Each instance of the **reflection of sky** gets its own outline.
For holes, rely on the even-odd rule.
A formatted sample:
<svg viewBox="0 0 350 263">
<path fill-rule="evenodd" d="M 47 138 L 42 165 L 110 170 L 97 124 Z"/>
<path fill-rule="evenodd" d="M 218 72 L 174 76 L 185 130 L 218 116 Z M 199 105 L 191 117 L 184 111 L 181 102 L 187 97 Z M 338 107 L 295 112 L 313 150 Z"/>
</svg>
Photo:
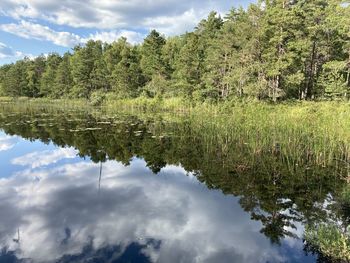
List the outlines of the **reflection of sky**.
<svg viewBox="0 0 350 263">
<path fill-rule="evenodd" d="M 96 250 L 111 246 L 117 246 L 125 250 L 136 242 L 141 244 L 142 250 L 152 261 L 167 262 L 283 262 L 294 257 L 294 262 L 299 262 L 303 255 L 301 242 L 285 240 L 283 248 L 272 246 L 267 238 L 260 234 L 261 223 L 250 220 L 250 216 L 241 209 L 237 199 L 231 196 L 225 196 L 219 191 L 211 191 L 180 167 L 168 166 L 157 175 L 152 174 L 142 159 L 133 159 L 129 167 L 125 167 L 119 163 L 112 161 L 103 164 L 102 177 L 99 190 L 99 181 L 100 165 L 92 163 L 88 160 L 84 161 L 75 157 L 76 151 L 70 148 L 60 149 L 51 145 L 45 145 L 38 142 L 32 143 L 17 138 L 16 146 L 6 151 L 7 155 L 0 155 L 1 164 L 9 174 L 0 180 L 0 246 L 15 251 L 20 258 L 31 258 L 36 262 L 49 262 L 68 254 L 80 254 L 89 243 Z M 13 241 L 17 237 L 17 228 L 20 233 L 20 244 Z M 149 240 L 155 240 L 160 245 L 148 245 Z"/>
<path fill-rule="evenodd" d="M 0 163 L 1 167 L 0 174 L 0 178 L 7 177 L 14 173 L 22 170 L 24 166 L 41 166 L 45 165 L 49 166 L 59 161 L 63 162 L 67 162 L 75 156 L 77 152 L 71 148 L 65 149 L 60 149 L 56 147 L 51 143 L 47 145 L 42 143 L 39 141 L 35 141 L 31 142 L 23 139 L 17 136 L 9 136 L 0 131 Z M 14 165 L 9 165 L 11 163 Z"/>
<path fill-rule="evenodd" d="M 4 135 L 0 137 L 0 152 L 9 150 L 13 148 L 15 146 L 16 142 L 16 138 L 14 137 Z"/>
</svg>

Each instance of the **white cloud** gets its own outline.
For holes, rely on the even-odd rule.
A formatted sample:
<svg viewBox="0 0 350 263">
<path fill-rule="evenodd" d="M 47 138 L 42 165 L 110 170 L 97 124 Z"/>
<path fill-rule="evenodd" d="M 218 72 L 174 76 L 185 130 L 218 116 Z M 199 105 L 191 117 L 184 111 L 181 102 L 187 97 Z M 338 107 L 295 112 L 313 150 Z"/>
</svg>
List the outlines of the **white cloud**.
<svg viewBox="0 0 350 263">
<path fill-rule="evenodd" d="M 149 28 L 155 28 L 164 34 L 169 35 L 179 34 L 183 33 L 187 31 L 191 31 L 197 24 L 199 20 L 209 14 L 207 13 L 200 12 L 193 10 L 195 9 L 190 9 L 181 14 L 177 16 L 160 16 L 153 18 L 146 18 L 143 24 Z"/>
<path fill-rule="evenodd" d="M 227 13 L 233 4 L 237 5 L 250 3 L 250 0 L 239 0 L 234 2 L 227 0 L 214 1 L 210 0 L 131 0 L 127 1 L 121 0 L 87 0 L 83 2 L 79 1 L 61 0 L 62 1 L 50 0 L 0 0 L 0 14 L 14 18 L 17 22 L 0 25 L 0 30 L 28 39 L 33 39 L 52 42 L 56 45 L 67 47 L 72 47 L 78 44 L 84 44 L 90 39 L 99 40 L 110 43 L 118 39 L 123 36 L 127 38 L 129 42 L 133 44 L 142 42 L 145 35 L 139 32 L 146 32 L 151 29 L 155 29 L 168 36 L 179 34 L 192 30 L 200 20 L 206 17 L 210 11 L 214 10 L 221 14 Z M 96 33 L 85 35 L 78 35 L 69 31 L 69 27 L 80 28 L 95 29 Z M 53 25 L 68 26 L 66 30 L 58 29 Z M 48 22 L 49 26 L 41 24 L 41 21 Z M 23 57 L 23 54 L 19 53 L 17 57 Z"/>
<path fill-rule="evenodd" d="M 64 159 L 71 159 L 76 157 L 78 153 L 74 148 L 60 148 L 55 150 L 49 151 L 51 150 L 30 153 L 20 157 L 18 157 L 12 160 L 12 164 L 14 164 L 24 166 L 30 166 L 31 168 L 35 168 L 43 166 L 47 166 L 47 165 L 56 163 L 61 160 Z"/>
<path fill-rule="evenodd" d="M 19 24 L 13 23 L 0 25 L 0 30 L 17 35 L 18 36 L 29 39 L 43 40 L 50 41 L 55 44 L 61 46 L 70 47 L 80 43 L 80 37 L 72 33 L 66 32 L 61 32 L 55 31 L 46 26 L 25 21 L 21 20 Z"/>
<path fill-rule="evenodd" d="M 103 42 L 111 43 L 117 40 L 122 37 L 123 37 L 127 38 L 128 42 L 132 44 L 136 44 L 142 42 L 145 36 L 143 34 L 133 31 L 126 30 L 122 30 L 118 31 L 114 30 L 115 31 L 106 31 L 96 32 L 95 34 L 91 34 L 86 38 L 82 38 L 80 42 L 85 43 L 90 39 L 95 40 L 100 40 Z"/>
<path fill-rule="evenodd" d="M 79 1 L 61 0 L 62 1 L 50 0 L 2 0 L 0 4 L 0 12 L 16 19 L 41 19 L 59 25 L 65 25 L 73 27 L 78 27 L 102 29 L 117 29 L 119 30 L 128 28 L 133 30 L 141 28 L 146 29 L 150 26 L 157 29 L 162 28 L 165 33 L 170 34 L 179 33 L 178 30 L 192 30 L 194 25 L 202 18 L 204 18 L 210 11 L 214 10 L 223 13 L 227 12 L 233 5 L 246 4 L 252 1 L 242 0 L 233 2 L 229 0 L 222 0 L 218 1 L 208 0 L 130 0 L 126 1 L 122 0 L 87 0 L 83 2 Z M 164 20 L 167 20 L 167 27 L 164 27 Z"/>
<path fill-rule="evenodd" d="M 121 37 L 126 37 L 130 43 L 134 44 L 142 42 L 144 35 L 140 33 L 134 31 L 124 30 L 102 31 L 91 34 L 87 37 L 82 37 L 78 35 L 68 32 L 60 31 L 56 31 L 46 26 L 22 20 L 21 19 L 20 23 L 16 23 L 4 24 L 0 25 L 0 30 L 28 39 L 32 39 L 48 41 L 59 46 L 72 47 L 79 44 L 83 44 L 91 39 L 96 40 L 100 40 L 104 42 L 110 43 L 117 40 Z M 9 54 L 12 50 L 4 45 L 2 46 L 0 42 L 0 57 L 1 59 L 1 53 L 7 52 Z M 21 56 L 20 53 L 15 56 Z M 1 52 L 2 50 L 5 52 Z"/>
<path fill-rule="evenodd" d="M 15 146 L 17 141 L 17 137 L 5 136 L 4 137 L 0 137 L 0 152 L 2 151 L 6 151 L 11 149 Z M 2 43 L 0 43 L 0 59 L 1 57 L 1 49 Z"/>
<path fill-rule="evenodd" d="M 13 47 L 10 47 L 5 44 L 0 42 L 0 59 L 9 58 L 21 58 L 25 56 L 22 52 L 16 51 L 11 48 Z"/>
</svg>

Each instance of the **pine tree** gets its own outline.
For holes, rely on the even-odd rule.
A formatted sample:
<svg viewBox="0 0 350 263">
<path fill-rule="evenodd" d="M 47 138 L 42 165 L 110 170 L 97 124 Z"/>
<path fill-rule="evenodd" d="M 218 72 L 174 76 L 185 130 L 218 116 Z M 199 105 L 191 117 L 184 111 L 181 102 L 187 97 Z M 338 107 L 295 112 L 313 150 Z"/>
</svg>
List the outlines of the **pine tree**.
<svg viewBox="0 0 350 263">
<path fill-rule="evenodd" d="M 142 75 L 138 59 L 137 52 L 136 48 L 131 47 L 129 44 L 125 43 L 125 45 L 121 53 L 121 59 L 115 68 L 112 74 L 113 91 L 114 91 L 121 97 L 134 97 L 138 95 L 139 89 L 142 84 Z"/>
<path fill-rule="evenodd" d="M 28 82 L 25 93 L 23 95 L 30 97 L 38 97 L 40 93 L 40 86 L 41 78 L 45 70 L 46 66 L 46 58 L 42 55 L 40 56 L 39 56 L 33 60 L 29 60 L 27 64 L 26 73 L 27 82 Z"/>
<path fill-rule="evenodd" d="M 51 53 L 53 54 L 49 54 L 46 60 L 46 68 L 44 73 L 42 74 L 40 84 L 40 96 L 49 97 L 54 97 L 55 82 L 56 74 L 57 69 L 62 59 L 59 54 L 55 53 Z"/>
<path fill-rule="evenodd" d="M 167 76 L 167 66 L 163 58 L 162 51 L 164 45 L 165 45 L 166 41 L 164 37 L 160 35 L 157 31 L 152 30 L 149 35 L 145 39 L 142 48 L 141 68 L 148 80 L 151 80 L 154 75 L 160 75 Z"/>
<path fill-rule="evenodd" d="M 65 53 L 62 59 L 60 64 L 59 64 L 56 72 L 56 76 L 54 80 L 54 88 L 52 92 L 52 96 L 55 98 L 59 98 L 70 95 L 69 94 L 73 84 L 72 73 L 71 75 L 72 70 L 70 64 L 71 54 L 69 53 Z"/>
<path fill-rule="evenodd" d="M 187 33 L 184 38 L 184 44 L 180 51 L 178 56 L 174 62 L 174 72 L 172 76 L 174 80 L 178 93 L 186 97 L 191 97 L 193 92 L 196 87 L 198 87 L 201 81 L 202 61 L 202 53 L 199 48 L 199 36 L 194 33 Z"/>
<path fill-rule="evenodd" d="M 243 88 L 246 86 L 249 79 L 249 64 L 250 60 L 249 56 L 246 52 L 246 47 L 250 37 L 251 31 L 247 13 L 241 8 L 240 10 L 232 9 L 226 20 L 218 33 L 216 38 L 212 39 L 208 49 L 208 54 L 205 60 L 205 73 L 203 77 L 203 81 L 208 89 L 215 93 L 217 97 L 224 99 L 231 95 L 234 88 L 236 88 L 235 94 L 239 96 L 243 96 Z"/>
<path fill-rule="evenodd" d="M 11 64 L 10 68 L 8 68 L 3 79 L 3 83 L 2 86 L 4 94 L 11 97 L 26 96 L 28 93 L 27 89 L 28 85 L 28 81 L 26 77 L 27 69 L 27 64 L 29 63 L 29 59 L 25 58 L 24 60 L 20 60 L 15 63 L 16 64 Z"/>
<path fill-rule="evenodd" d="M 103 76 L 107 74 L 106 66 L 102 60 L 103 54 L 102 42 L 90 40 L 83 48 L 79 46 L 75 48 L 75 52 L 71 60 L 72 73 L 74 84 L 72 90 L 73 96 L 78 97 L 88 98 L 92 91 L 98 89 L 105 88 L 108 84 L 102 82 L 107 79 Z"/>
</svg>

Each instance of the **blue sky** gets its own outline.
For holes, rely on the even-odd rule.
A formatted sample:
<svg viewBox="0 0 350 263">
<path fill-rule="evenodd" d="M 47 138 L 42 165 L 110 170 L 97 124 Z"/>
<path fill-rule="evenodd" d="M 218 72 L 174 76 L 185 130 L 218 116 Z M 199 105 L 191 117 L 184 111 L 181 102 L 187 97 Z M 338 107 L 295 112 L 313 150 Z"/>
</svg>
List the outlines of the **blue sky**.
<svg viewBox="0 0 350 263">
<path fill-rule="evenodd" d="M 223 15 L 229 11 L 232 6 L 246 6 L 253 0 L 238 0 L 234 1 L 228 0 L 0 0 L 0 64 L 10 63 L 26 56 L 32 57 L 53 52 L 64 53 L 77 44 L 83 44 L 90 39 L 101 40 L 107 42 L 111 42 L 122 36 L 127 37 L 130 43 L 140 43 L 151 29 L 156 29 L 167 36 L 184 33 L 192 30 L 199 21 L 207 16 L 210 11 L 214 10 Z"/>
</svg>

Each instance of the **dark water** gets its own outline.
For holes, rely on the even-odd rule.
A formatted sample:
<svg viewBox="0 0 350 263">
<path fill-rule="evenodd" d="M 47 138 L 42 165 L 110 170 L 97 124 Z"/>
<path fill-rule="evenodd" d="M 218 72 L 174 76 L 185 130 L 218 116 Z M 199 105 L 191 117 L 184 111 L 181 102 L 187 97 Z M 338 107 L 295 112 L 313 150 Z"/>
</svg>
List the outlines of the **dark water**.
<svg viewBox="0 0 350 263">
<path fill-rule="evenodd" d="M 252 164 L 245 150 L 237 145 L 230 145 L 230 151 L 224 151 L 220 144 L 198 133 L 185 118 L 168 118 L 157 116 L 143 118 L 118 114 L 111 117 L 85 112 L 64 112 L 44 110 L 14 110 L 2 109 L 0 113 L 0 252 L 0 262 L 316 262 L 318 255 L 313 255 L 307 248 L 302 239 L 306 223 L 328 217 L 323 205 L 343 186 L 343 181 L 329 175 L 328 168 L 300 167 L 291 171 L 280 157 L 263 156 Z"/>
</svg>

